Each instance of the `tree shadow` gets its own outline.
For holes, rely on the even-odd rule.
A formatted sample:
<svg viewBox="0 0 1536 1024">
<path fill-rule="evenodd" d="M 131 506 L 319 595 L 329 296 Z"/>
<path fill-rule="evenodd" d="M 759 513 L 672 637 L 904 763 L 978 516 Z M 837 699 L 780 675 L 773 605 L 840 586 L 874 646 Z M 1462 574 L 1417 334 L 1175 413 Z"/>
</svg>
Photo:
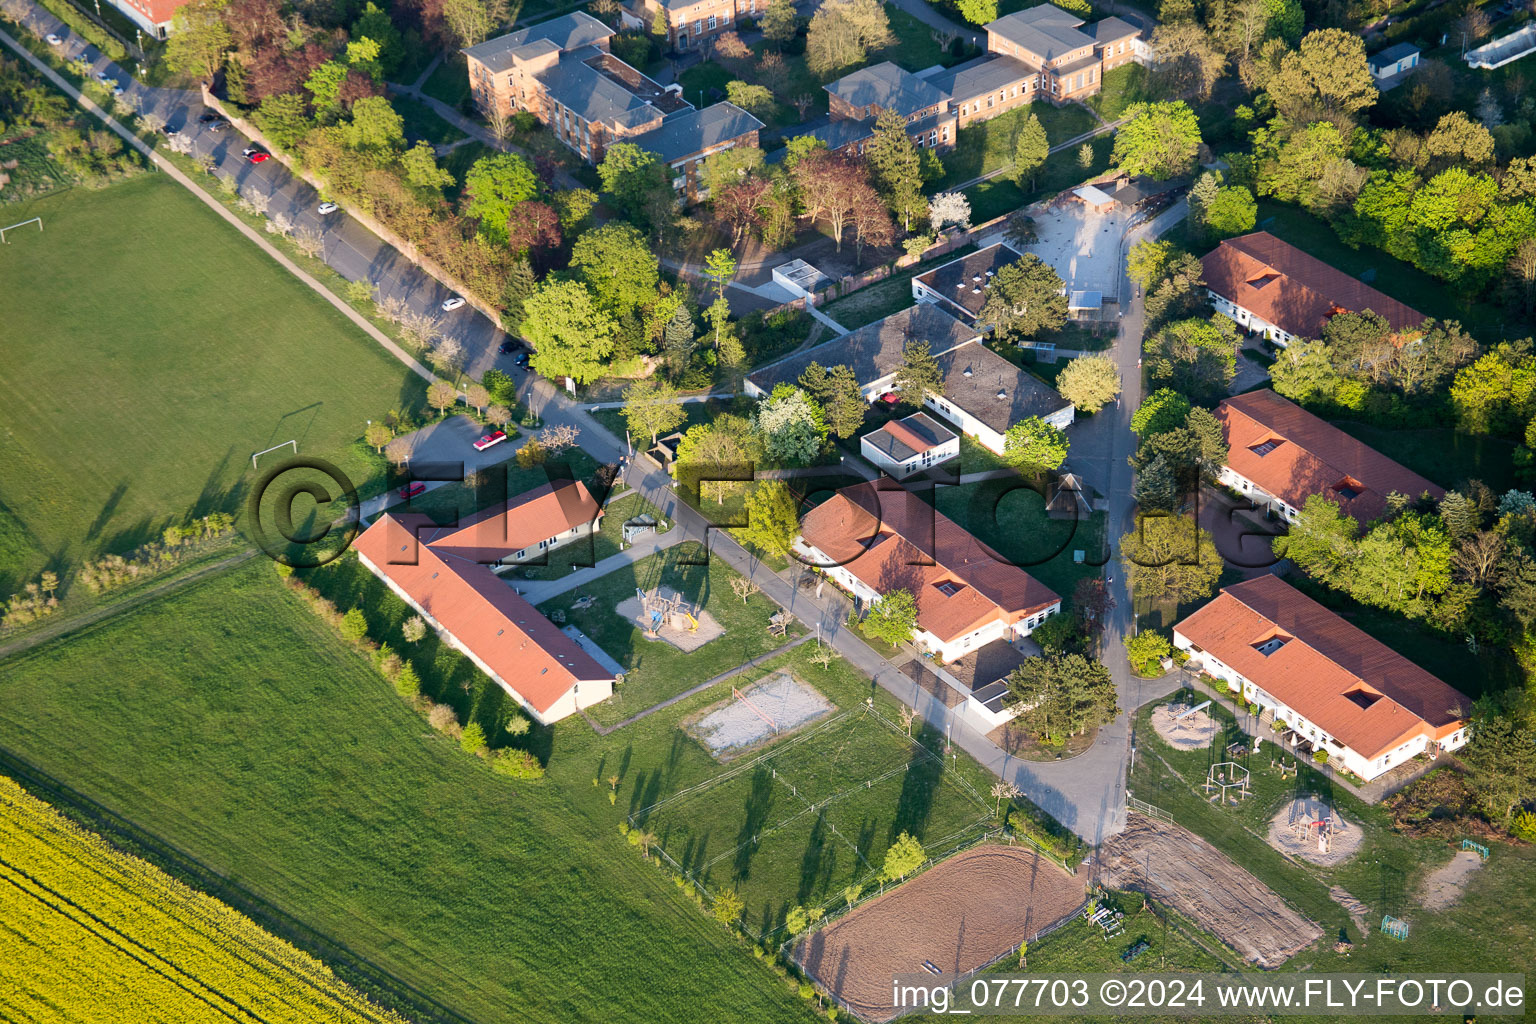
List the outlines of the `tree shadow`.
<svg viewBox="0 0 1536 1024">
<path fill-rule="evenodd" d="M 749 873 L 751 862 L 760 847 L 760 833 L 774 804 L 774 789 L 775 783 L 770 770 L 767 766 L 759 766 L 753 774 L 750 792 L 745 803 L 743 821 L 737 836 L 737 846 L 733 867 L 733 877 L 738 880 L 745 879 Z"/>
<path fill-rule="evenodd" d="M 889 829 L 888 842 L 892 842 L 904 831 L 916 838 L 921 839 L 942 777 L 943 769 L 942 760 L 929 750 L 929 745 L 942 742 L 942 734 L 931 725 L 925 722 L 917 738 L 917 744 L 913 749 L 903 781 L 894 816 Z"/>
</svg>

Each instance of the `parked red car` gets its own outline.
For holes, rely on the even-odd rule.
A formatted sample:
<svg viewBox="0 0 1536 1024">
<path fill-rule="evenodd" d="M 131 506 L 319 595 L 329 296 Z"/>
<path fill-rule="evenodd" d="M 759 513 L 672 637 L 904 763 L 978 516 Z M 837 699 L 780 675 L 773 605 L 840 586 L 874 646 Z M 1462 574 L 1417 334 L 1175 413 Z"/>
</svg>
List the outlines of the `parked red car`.
<svg viewBox="0 0 1536 1024">
<path fill-rule="evenodd" d="M 474 444 L 474 448 L 478 451 L 483 451 L 494 445 L 499 443 L 507 439 L 507 435 L 502 430 L 496 430 L 480 437 Z"/>
<path fill-rule="evenodd" d="M 407 484 L 399 490 L 399 494 L 402 499 L 409 499 L 422 493 L 427 489 L 426 483 L 418 481 Z"/>
</svg>

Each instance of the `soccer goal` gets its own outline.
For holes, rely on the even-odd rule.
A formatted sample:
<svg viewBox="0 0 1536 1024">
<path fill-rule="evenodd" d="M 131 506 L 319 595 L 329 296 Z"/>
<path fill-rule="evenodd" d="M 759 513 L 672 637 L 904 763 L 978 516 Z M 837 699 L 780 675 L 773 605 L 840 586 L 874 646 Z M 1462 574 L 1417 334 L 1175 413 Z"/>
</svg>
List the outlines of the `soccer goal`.
<svg viewBox="0 0 1536 1024">
<path fill-rule="evenodd" d="M 287 441 L 255 453 L 254 452 L 251 458 L 253 469 L 257 468 L 257 461 L 260 456 L 279 450 L 285 447 L 291 447 L 293 453 L 297 456 L 297 446 L 296 439 L 292 439 Z"/>
<path fill-rule="evenodd" d="M 35 223 L 38 227 L 41 234 L 43 230 L 43 222 L 41 217 L 39 216 L 5 227 L 0 228 L 0 243 L 9 244 L 9 242 L 6 238 L 6 233 Z"/>
</svg>

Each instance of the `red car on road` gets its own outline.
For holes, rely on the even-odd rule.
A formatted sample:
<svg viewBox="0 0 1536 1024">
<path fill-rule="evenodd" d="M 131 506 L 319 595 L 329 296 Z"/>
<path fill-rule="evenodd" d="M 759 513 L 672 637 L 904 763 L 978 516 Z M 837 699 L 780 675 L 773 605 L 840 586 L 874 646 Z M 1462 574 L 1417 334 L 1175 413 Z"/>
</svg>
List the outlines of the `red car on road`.
<svg viewBox="0 0 1536 1024">
<path fill-rule="evenodd" d="M 251 163 L 260 163 L 269 159 L 269 154 L 253 147 L 244 149 L 243 154 Z"/>
<path fill-rule="evenodd" d="M 407 484 L 399 490 L 400 497 L 404 499 L 409 499 L 422 493 L 427 489 L 426 483 L 418 481 Z"/>
<path fill-rule="evenodd" d="M 504 431 L 499 430 L 495 430 L 480 437 L 474 444 L 475 451 L 483 451 L 494 445 L 506 440 L 507 436 Z"/>
</svg>

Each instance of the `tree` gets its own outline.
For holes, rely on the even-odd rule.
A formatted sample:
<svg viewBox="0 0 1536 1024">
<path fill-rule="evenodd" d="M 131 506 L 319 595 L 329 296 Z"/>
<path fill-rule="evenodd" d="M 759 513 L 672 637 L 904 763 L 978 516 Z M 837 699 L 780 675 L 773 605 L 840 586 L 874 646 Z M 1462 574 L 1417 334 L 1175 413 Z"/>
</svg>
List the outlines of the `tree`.
<svg viewBox="0 0 1536 1024">
<path fill-rule="evenodd" d="M 1169 600 L 1180 603 L 1202 599 L 1212 594 L 1223 567 L 1221 558 L 1209 533 L 1197 525 L 1193 516 L 1138 516 L 1138 526 L 1120 538 L 1122 558 L 1133 594 L 1139 602 Z"/>
<path fill-rule="evenodd" d="M 457 395 L 453 386 L 445 381 L 438 380 L 432 382 L 427 388 L 427 399 L 429 406 L 437 410 L 442 414 L 457 404 Z"/>
<path fill-rule="evenodd" d="M 615 205 L 629 220 L 645 225 L 655 232 L 666 225 L 670 212 L 675 208 L 669 169 L 653 154 L 631 143 L 617 143 L 609 146 L 598 169 L 603 191 L 611 196 Z"/>
<path fill-rule="evenodd" d="M 507 20 L 507 0 L 441 0 L 440 5 L 443 21 L 460 48 L 473 46 L 485 40 L 495 28 Z"/>
<path fill-rule="evenodd" d="M 1057 390 L 1081 412 L 1094 414 L 1119 396 L 1122 386 L 1121 377 L 1112 359 L 1103 353 L 1076 357 L 1062 369 L 1056 381 Z"/>
<path fill-rule="evenodd" d="M 1159 451 L 1137 471 L 1132 493 L 1133 498 L 1141 512 L 1173 512 L 1177 507 L 1180 495 L 1177 477 L 1167 457 Z"/>
<path fill-rule="evenodd" d="M 1116 691 L 1107 667 L 1080 654 L 1050 654 L 1028 659 L 1009 674 L 1007 684 L 1015 705 L 1020 709 L 1016 717 L 1018 724 L 1050 743 L 1061 744 L 1070 736 L 1079 735 L 1113 720 L 1119 711 Z"/>
<path fill-rule="evenodd" d="M 1094 151 L 1091 143 L 1085 142 L 1077 149 L 1077 162 L 1079 167 L 1082 171 L 1087 172 L 1091 169 L 1094 159 Z"/>
<path fill-rule="evenodd" d="M 344 125 L 343 131 L 346 144 L 353 149 L 369 153 L 374 160 L 387 161 L 404 149 L 404 120 L 390 104 L 389 100 L 380 96 L 370 96 L 356 100 L 351 107 L 351 120 Z"/>
<path fill-rule="evenodd" d="M 414 451 L 414 444 L 409 436 L 397 436 L 386 445 L 385 455 L 392 465 L 401 466 L 409 463 Z M 429 400 L 432 395 L 429 389 Z"/>
<path fill-rule="evenodd" d="M 943 395 L 943 377 L 936 359 L 931 353 L 929 342 L 908 342 L 904 347 L 902 364 L 897 368 L 892 387 L 902 395 L 903 400 L 920 408 L 928 398 Z"/>
<path fill-rule="evenodd" d="M 459 738 L 461 749 L 466 753 L 480 757 L 486 749 L 487 743 L 483 728 L 477 721 L 471 721 L 463 729 Z"/>
<path fill-rule="evenodd" d="M 341 621 L 340 630 L 344 638 L 355 644 L 359 644 L 368 638 L 368 623 L 362 609 L 354 608 L 346 612 Z"/>
<path fill-rule="evenodd" d="M 1147 396 L 1132 417 L 1131 429 L 1143 441 L 1153 436 L 1182 426 L 1190 412 L 1191 406 L 1187 398 L 1168 388 L 1162 388 Z"/>
<path fill-rule="evenodd" d="M 828 223 L 839 252 L 845 230 L 852 218 L 857 204 L 866 200 L 868 184 L 867 172 L 862 165 L 824 150 L 816 150 L 797 161 L 791 173 L 807 215 L 813 220 L 824 218 Z"/>
<path fill-rule="evenodd" d="M 168 67 L 175 71 L 196 76 L 210 84 L 224 63 L 225 56 L 234 47 L 233 35 L 222 17 L 229 0 L 192 0 L 176 9 L 173 18 L 174 31 L 166 41 L 165 58 Z"/>
<path fill-rule="evenodd" d="M 862 623 L 862 629 L 868 636 L 894 646 L 910 642 L 916 627 L 917 609 L 915 599 L 909 589 L 897 588 L 888 591 L 873 603 Z"/>
<path fill-rule="evenodd" d="M 935 232 L 940 231 L 949 224 L 953 224 L 963 229 L 969 226 L 971 213 L 969 201 L 962 192 L 942 192 L 934 195 L 929 201 L 928 212 L 931 227 Z"/>
<path fill-rule="evenodd" d="M 634 381 L 626 386 L 623 392 L 624 403 L 623 414 L 628 430 L 635 435 L 650 436 L 652 445 L 656 444 L 662 433 L 675 430 L 686 421 L 686 413 L 682 405 L 676 402 L 677 390 L 672 384 L 660 378 L 652 377 Z"/>
<path fill-rule="evenodd" d="M 1530 727 L 1505 716 L 1483 715 L 1474 722 L 1471 741 L 1461 755 L 1473 770 L 1468 779 L 1472 792 L 1490 817 L 1507 824 L 1521 804 L 1536 794 L 1536 735 Z"/>
<path fill-rule="evenodd" d="M 1154 88 L 1162 95 L 1193 97 L 1203 100 L 1209 97 L 1212 87 L 1221 77 L 1227 65 L 1226 57 L 1215 44 L 1209 32 L 1192 21 L 1160 24 L 1153 32 L 1152 47 L 1159 57 L 1151 73 Z"/>
<path fill-rule="evenodd" d="M 1022 795 L 1021 791 L 1010 781 L 1003 780 L 993 784 L 990 791 L 995 799 L 994 817 L 1001 817 L 1001 802 L 1005 799 L 1012 800 Z"/>
<path fill-rule="evenodd" d="M 788 384 L 780 384 L 775 387 L 770 397 L 760 404 L 754 417 L 754 427 L 761 439 L 765 455 L 775 462 L 787 465 L 807 465 L 814 461 L 826 439 L 827 431 L 820 409 L 803 390 Z"/>
<path fill-rule="evenodd" d="M 364 438 L 366 443 L 375 449 L 376 453 L 381 453 L 393 436 L 393 431 L 388 425 L 381 421 L 369 422 L 365 430 Z"/>
<path fill-rule="evenodd" d="M 718 248 L 711 251 L 706 258 L 705 274 L 715 285 L 718 299 L 724 299 L 727 285 L 736 272 L 737 262 L 730 249 Z"/>
<path fill-rule="evenodd" d="M 479 219 L 479 233 L 495 244 L 507 244 L 507 222 L 518 204 L 533 198 L 538 192 L 538 179 L 533 169 L 524 158 L 516 154 L 498 153 L 479 158 L 465 174 L 463 213 Z"/>
<path fill-rule="evenodd" d="M 582 283 L 575 281 L 546 281 L 525 301 L 522 332 L 536 347 L 529 364 L 539 375 L 552 379 L 568 377 L 583 385 L 605 374 L 609 370 L 608 357 L 612 351 L 617 324 Z"/>
<path fill-rule="evenodd" d="M 958 0 L 957 7 L 961 15 L 972 25 L 983 26 L 998 18 L 998 0 Z"/>
<path fill-rule="evenodd" d="M 1026 473 L 1033 475 L 1058 468 L 1066 458 L 1069 448 L 1069 442 L 1064 432 L 1038 417 L 1029 417 L 1010 426 L 1005 434 L 1004 459 Z"/>
<path fill-rule="evenodd" d="M 253 120 L 275 148 L 291 153 L 307 133 L 315 126 L 307 111 L 307 104 L 302 96 L 294 93 L 285 93 L 275 96 L 267 97 L 251 115 Z"/>
<path fill-rule="evenodd" d="M 1506 270 L 1512 289 L 1518 297 L 1520 306 L 1528 316 L 1536 311 L 1536 238 L 1526 238 L 1518 245 L 1508 262 Z"/>
<path fill-rule="evenodd" d="M 659 261 L 648 246 L 646 238 L 632 226 L 618 221 L 612 221 L 579 236 L 571 248 L 570 268 L 588 288 L 600 307 L 617 319 L 656 300 L 659 281 Z"/>
<path fill-rule="evenodd" d="M 1136 242 L 1127 253 L 1127 276 L 1143 290 L 1147 290 L 1164 278 L 1174 255 L 1173 243 L 1149 238 Z"/>
<path fill-rule="evenodd" d="M 419 695 L 421 683 L 419 675 L 410 662 L 404 662 L 394 680 L 394 685 L 397 692 L 402 698 L 413 699 Z"/>
<path fill-rule="evenodd" d="M 978 318 L 980 322 L 993 328 L 998 339 L 1018 343 L 1061 328 L 1068 319 L 1068 301 L 1063 292 L 1063 281 L 1052 267 L 1033 253 L 1027 253 L 1017 261 L 998 270 L 992 281 Z"/>
<path fill-rule="evenodd" d="M 922 194 L 921 158 L 916 147 L 908 136 L 906 119 L 894 111 L 882 109 L 876 119 L 874 133 L 864 148 L 864 157 L 875 187 L 894 215 L 902 221 L 904 230 L 910 231 L 913 219 L 925 210 L 926 202 Z"/>
<path fill-rule="evenodd" d="M 727 100 L 756 116 L 765 117 L 770 115 L 775 105 L 773 94 L 766 86 L 733 79 L 726 86 Z"/>
<path fill-rule="evenodd" d="M 1256 224 L 1257 212 L 1256 201 L 1251 191 L 1244 185 L 1222 187 L 1205 209 L 1205 224 L 1210 233 L 1218 237 L 1230 237 L 1251 232 Z"/>
<path fill-rule="evenodd" d="M 1009 217 L 1005 229 L 1005 238 L 1012 247 L 1021 251 L 1026 247 L 1038 241 L 1038 227 L 1032 216 L 1022 211 L 1017 211 Z"/>
<path fill-rule="evenodd" d="M 1495 144 L 1491 132 L 1482 124 L 1469 118 L 1464 112 L 1458 110 L 1445 114 L 1425 139 L 1424 152 L 1430 159 L 1429 169 L 1436 172 L 1454 166 L 1482 168 L 1491 164 L 1494 158 Z"/>
<path fill-rule="evenodd" d="M 1202 140 L 1197 118 L 1193 110 L 1183 101 L 1134 104 L 1127 113 L 1128 119 L 1116 134 L 1111 159 L 1121 170 L 1134 175 L 1144 174 L 1160 181 L 1190 172 L 1195 165 L 1196 155 Z"/>
<path fill-rule="evenodd" d="M 846 365 L 839 365 L 831 368 L 826 375 L 827 381 L 825 393 L 819 397 L 825 421 L 830 433 L 840 439 L 851 439 L 862 425 L 868 406 L 854 371 Z"/>
<path fill-rule="evenodd" d="M 1236 373 L 1236 353 L 1240 343 L 1234 322 L 1225 317 L 1218 316 L 1208 319 L 1189 319 L 1176 321 L 1165 326 L 1146 342 L 1148 379 L 1157 388 L 1170 388 L 1182 394 L 1212 400 L 1224 396 Z"/>
<path fill-rule="evenodd" d="M 507 248 L 519 257 L 537 256 L 542 265 L 550 251 L 558 248 L 563 241 L 557 212 L 551 205 L 535 200 L 527 200 L 516 205 L 507 221 Z"/>
<path fill-rule="evenodd" d="M 1359 115 L 1377 100 L 1378 91 L 1368 66 L 1361 36 L 1339 29 L 1325 28 L 1308 33 L 1301 41 L 1297 50 L 1285 53 L 1280 60 L 1279 69 L 1267 84 L 1267 91 L 1278 112 L 1292 124 L 1305 125 L 1319 120 L 1330 121 L 1346 134 L 1353 129 Z"/>
<path fill-rule="evenodd" d="M 1037 115 L 1031 112 L 1020 127 L 1014 143 L 1012 172 L 1015 183 L 1022 189 L 1027 178 L 1031 189 L 1035 186 L 1038 171 L 1044 164 L 1049 154 L 1050 143 L 1046 132 Z M 1089 147 L 1090 161 L 1092 151 Z"/>
<path fill-rule="evenodd" d="M 895 881 L 903 878 L 920 868 L 927 858 L 921 843 L 904 830 L 888 848 L 882 866 L 880 874 L 882 882 Z"/>
<path fill-rule="evenodd" d="M 739 919 L 744 909 L 744 902 L 734 888 L 727 888 L 718 892 L 715 896 L 712 911 L 713 915 L 718 922 L 728 927 L 733 926 Z"/>
<path fill-rule="evenodd" d="M 810 71 L 826 80 L 835 72 L 864 62 L 869 51 L 886 48 L 896 40 L 890 28 L 889 19 L 880 0 L 825 0 L 811 19 L 806 45 L 806 61 Z"/>
<path fill-rule="evenodd" d="M 1276 557 L 1289 558 L 1294 565 L 1316 581 L 1330 587 L 1347 590 L 1358 554 L 1358 539 L 1359 525 L 1355 519 L 1342 513 L 1338 503 L 1319 494 L 1309 495 L 1284 537 L 1278 537 L 1272 542 Z"/>
<path fill-rule="evenodd" d="M 797 29 L 797 16 L 792 0 L 771 0 L 760 22 L 760 27 L 766 40 L 776 46 L 781 47 L 795 37 Z"/>
<path fill-rule="evenodd" d="M 413 644 L 418 643 L 425 637 L 427 630 L 427 625 L 424 619 L 419 615 L 414 615 L 403 624 L 401 630 L 403 638 L 408 642 Z"/>
<path fill-rule="evenodd" d="M 778 480 L 769 479 L 754 482 L 745 504 L 746 524 L 732 531 L 742 544 L 775 558 L 784 558 L 789 554 L 799 530 L 798 501 L 786 484 Z"/>
</svg>

